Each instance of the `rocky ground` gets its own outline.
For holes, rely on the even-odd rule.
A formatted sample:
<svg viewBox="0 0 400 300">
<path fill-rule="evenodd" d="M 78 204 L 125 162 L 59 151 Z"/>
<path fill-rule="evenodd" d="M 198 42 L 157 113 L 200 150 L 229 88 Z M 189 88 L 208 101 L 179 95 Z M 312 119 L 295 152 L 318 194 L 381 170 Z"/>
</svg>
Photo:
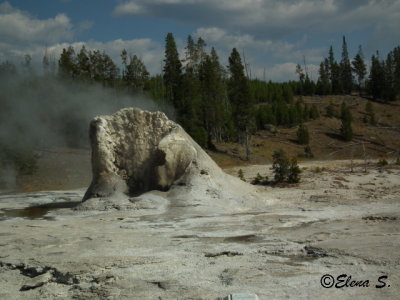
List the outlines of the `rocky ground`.
<svg viewBox="0 0 400 300">
<path fill-rule="evenodd" d="M 210 189 L 207 201 L 192 194 L 193 199 L 181 200 L 178 188 L 170 192 L 150 192 L 137 198 L 131 210 L 91 211 L 77 211 L 66 208 L 81 200 L 84 190 L 52 192 L 38 192 L 0 195 L 0 299 L 218 299 L 233 293 L 254 293 L 261 299 L 384 299 L 396 299 L 400 293 L 400 184 L 400 169 L 393 167 L 380 170 L 370 164 L 366 174 L 361 163 L 357 161 L 351 173 L 348 160 L 347 161 L 311 162 L 303 165 L 302 181 L 298 185 L 283 187 L 262 186 L 249 188 L 253 198 L 242 197 L 243 201 L 235 201 L 231 206 L 223 194 Z M 270 165 L 241 167 L 248 181 L 258 173 L 272 177 Z M 326 274 L 331 275 L 338 285 L 327 289 L 321 286 L 321 279 Z M 329 286 L 333 279 L 325 276 L 322 283 Z M 225 171 L 236 176 L 238 168 L 233 168 Z M 225 206 L 213 206 L 221 200 Z M 228 186 L 233 192 L 238 187 Z"/>
</svg>

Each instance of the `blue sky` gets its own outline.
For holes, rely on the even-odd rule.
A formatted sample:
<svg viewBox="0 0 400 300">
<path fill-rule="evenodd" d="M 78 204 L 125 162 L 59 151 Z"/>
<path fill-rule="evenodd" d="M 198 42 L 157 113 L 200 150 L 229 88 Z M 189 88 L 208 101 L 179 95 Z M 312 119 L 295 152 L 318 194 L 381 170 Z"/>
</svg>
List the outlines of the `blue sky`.
<svg viewBox="0 0 400 300">
<path fill-rule="evenodd" d="M 280 81 L 295 79 L 295 65 L 302 62 L 304 57 L 313 78 L 317 79 L 317 69 L 320 61 L 327 55 L 329 46 L 333 45 L 336 58 L 340 60 L 342 35 L 346 36 L 351 58 L 355 55 L 359 44 L 363 46 L 364 53 L 367 59 L 378 49 L 383 55 L 400 44 L 400 0 L 215 0 L 60 0 L 10 0 L 5 2 L 0 0 L 0 61 L 8 60 L 21 61 L 24 54 L 30 54 L 39 65 L 45 49 L 56 59 L 63 48 L 72 45 L 78 49 L 84 44 L 87 48 L 105 50 L 116 62 L 120 63 L 119 55 L 124 47 L 130 53 L 141 57 L 152 74 L 159 73 L 162 67 L 164 40 L 166 34 L 172 31 L 183 56 L 186 38 L 190 34 L 196 37 L 201 36 L 207 43 L 209 47 L 215 47 L 220 57 L 222 64 L 226 65 L 231 49 L 235 46 L 241 53 L 245 52 L 253 77 L 263 78 L 265 67 L 267 80 Z"/>
</svg>

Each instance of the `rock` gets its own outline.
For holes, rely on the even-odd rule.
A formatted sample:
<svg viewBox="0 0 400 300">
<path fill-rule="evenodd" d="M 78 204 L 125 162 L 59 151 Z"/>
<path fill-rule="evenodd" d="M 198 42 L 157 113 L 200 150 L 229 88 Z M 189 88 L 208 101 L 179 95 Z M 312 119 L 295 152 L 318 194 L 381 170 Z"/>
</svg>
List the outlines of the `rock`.
<svg viewBox="0 0 400 300">
<path fill-rule="evenodd" d="M 223 299 L 225 300 L 259 300 L 259 298 L 256 294 L 242 293 L 238 293 L 236 294 L 231 294 L 228 296 Z"/>
<path fill-rule="evenodd" d="M 33 278 L 29 278 L 25 284 L 20 288 L 20 291 L 26 291 L 34 289 L 42 286 L 47 283 L 52 279 L 52 275 L 50 272 L 46 272 L 46 273 L 37 276 Z"/>
<path fill-rule="evenodd" d="M 275 127 L 273 124 L 264 124 L 264 129 L 272 133 L 276 133 L 277 131 L 276 125 Z"/>
<path fill-rule="evenodd" d="M 179 125 L 172 121 L 162 112 L 149 112 L 134 108 L 125 108 L 110 116 L 100 116 L 93 119 L 90 125 L 90 136 L 92 151 L 92 182 L 85 194 L 82 205 L 90 199 L 96 199 L 86 204 L 86 209 L 102 209 L 112 208 L 121 209 L 130 207 L 136 209 L 138 205 L 137 199 L 131 197 L 140 195 L 148 191 L 154 190 L 169 191 L 172 186 L 185 187 L 185 191 L 177 187 L 176 194 L 183 196 L 186 191 L 193 190 L 195 186 L 201 188 L 196 190 L 195 198 L 199 200 L 201 195 L 212 193 L 217 195 L 224 186 L 232 191 L 232 186 L 238 187 L 241 191 L 245 191 L 237 179 L 225 174 L 208 155 Z M 191 201 L 192 196 L 187 195 L 186 200 Z M 231 179 L 226 182 L 227 176 Z M 234 191 L 235 196 L 240 194 Z"/>
</svg>

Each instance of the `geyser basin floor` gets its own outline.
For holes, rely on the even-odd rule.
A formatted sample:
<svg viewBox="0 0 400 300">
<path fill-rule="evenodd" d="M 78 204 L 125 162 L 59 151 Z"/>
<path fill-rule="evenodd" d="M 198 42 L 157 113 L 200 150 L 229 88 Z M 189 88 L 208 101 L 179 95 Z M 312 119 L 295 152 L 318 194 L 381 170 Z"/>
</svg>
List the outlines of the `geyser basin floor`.
<svg viewBox="0 0 400 300">
<path fill-rule="evenodd" d="M 198 207 L 182 206 L 182 202 L 169 197 L 166 210 L 144 209 L 98 212 L 94 215 L 64 209 L 51 211 L 51 215 L 58 217 L 53 221 L 15 218 L 0 222 L 0 299 L 152 299 L 214 299 L 236 293 L 255 293 L 262 299 L 396 299 L 400 293 L 400 239 L 399 170 L 394 169 L 381 172 L 372 169 L 365 175 L 358 167 L 352 175 L 347 169 L 330 165 L 328 170 L 318 174 L 306 170 L 301 185 L 284 188 L 260 188 L 260 204 L 265 197 L 277 200 L 272 204 L 241 212 L 217 211 L 211 206 L 201 214 L 192 212 Z M 370 280 L 370 288 L 323 288 L 319 282 L 325 273 L 336 277 L 345 273 L 354 280 Z M 0 208 L 23 208 L 35 203 L 42 203 L 66 196 L 62 192 L 36 198 L 31 194 L 27 204 L 13 198 L 0 197 Z M 245 174 L 266 170 L 269 166 L 255 167 L 244 168 Z M 378 277 L 387 275 L 385 288 L 376 289 Z"/>
</svg>

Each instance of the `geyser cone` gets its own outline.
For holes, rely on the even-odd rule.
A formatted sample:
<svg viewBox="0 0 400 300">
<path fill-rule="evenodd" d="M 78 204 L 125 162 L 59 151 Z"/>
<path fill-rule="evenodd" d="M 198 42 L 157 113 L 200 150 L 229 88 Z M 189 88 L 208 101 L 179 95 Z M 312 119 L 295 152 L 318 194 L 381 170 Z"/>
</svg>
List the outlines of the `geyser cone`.
<svg viewBox="0 0 400 300">
<path fill-rule="evenodd" d="M 93 180 L 84 197 L 83 201 L 93 198 L 100 198 L 112 203 L 113 199 L 133 197 L 152 190 L 169 190 L 173 193 L 175 198 L 186 199 L 183 201 L 194 201 L 211 200 L 216 202 L 214 198 L 228 200 L 233 197 L 221 194 L 228 191 L 235 196 L 250 192 L 251 187 L 243 182 L 224 173 L 198 144 L 176 123 L 168 119 L 164 113 L 158 112 L 149 112 L 134 108 L 125 108 L 110 116 L 103 116 L 97 117 L 90 123 L 90 136 L 92 151 L 92 164 Z"/>
</svg>

